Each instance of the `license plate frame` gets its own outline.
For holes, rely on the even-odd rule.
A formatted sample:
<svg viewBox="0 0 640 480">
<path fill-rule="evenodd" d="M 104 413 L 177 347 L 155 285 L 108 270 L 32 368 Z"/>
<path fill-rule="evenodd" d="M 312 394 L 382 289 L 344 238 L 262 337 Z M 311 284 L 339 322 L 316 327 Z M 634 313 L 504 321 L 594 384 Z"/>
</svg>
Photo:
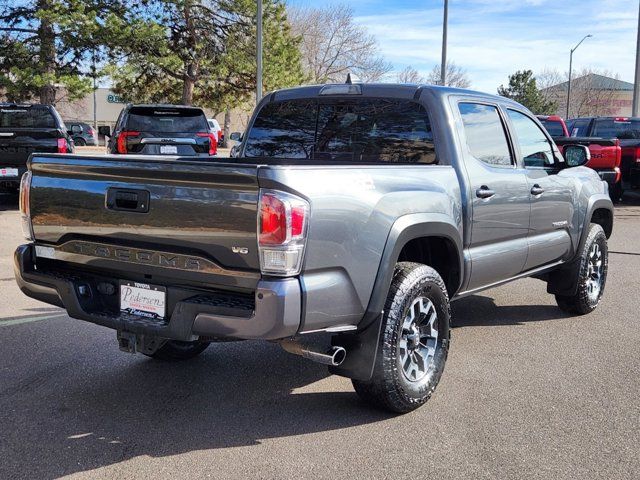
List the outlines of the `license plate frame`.
<svg viewBox="0 0 640 480">
<path fill-rule="evenodd" d="M 0 178 L 17 178 L 19 175 L 19 170 L 16 168 L 0 168 Z"/>
<path fill-rule="evenodd" d="M 157 321 L 164 321 L 166 317 L 167 295 L 167 291 L 165 287 L 143 283 L 130 281 L 120 281 L 120 296 L 119 301 L 121 313 L 132 315 L 139 317 Z"/>
<path fill-rule="evenodd" d="M 162 154 L 173 155 L 177 155 L 178 151 L 178 147 L 175 145 L 161 145 L 160 148 L 160 153 Z"/>
</svg>

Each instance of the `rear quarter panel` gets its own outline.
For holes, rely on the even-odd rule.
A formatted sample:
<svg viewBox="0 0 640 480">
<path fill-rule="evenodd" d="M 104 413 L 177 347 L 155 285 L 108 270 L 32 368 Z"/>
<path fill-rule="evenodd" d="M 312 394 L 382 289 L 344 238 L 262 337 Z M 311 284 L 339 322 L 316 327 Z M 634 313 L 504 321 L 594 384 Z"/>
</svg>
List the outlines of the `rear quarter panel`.
<svg viewBox="0 0 640 480">
<path fill-rule="evenodd" d="M 305 197 L 311 204 L 309 234 L 301 283 L 304 291 L 302 332 L 338 325 L 356 325 L 362 318 L 368 305 L 386 242 L 394 222 L 406 215 L 424 212 L 441 214 L 452 221 L 462 236 L 462 213 L 458 178 L 452 166 L 411 165 L 353 166 L 341 167 L 272 167 L 261 169 L 259 181 L 261 187 L 285 190 Z"/>
</svg>

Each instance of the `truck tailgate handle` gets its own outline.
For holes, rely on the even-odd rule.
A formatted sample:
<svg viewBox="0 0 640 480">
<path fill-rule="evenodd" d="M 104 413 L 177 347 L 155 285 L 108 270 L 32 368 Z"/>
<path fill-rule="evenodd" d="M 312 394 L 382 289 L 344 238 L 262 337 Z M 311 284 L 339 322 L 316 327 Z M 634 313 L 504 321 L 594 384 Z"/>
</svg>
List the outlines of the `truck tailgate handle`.
<svg viewBox="0 0 640 480">
<path fill-rule="evenodd" d="M 147 213 L 149 210 L 149 205 L 150 195 L 148 191 L 144 190 L 125 189 L 113 188 L 114 187 L 107 189 L 106 200 L 106 207 L 111 210 L 143 213 Z"/>
<path fill-rule="evenodd" d="M 485 185 L 482 186 L 476 190 L 476 195 L 478 198 L 485 199 L 489 198 L 495 195 L 495 191 L 490 189 Z"/>
</svg>

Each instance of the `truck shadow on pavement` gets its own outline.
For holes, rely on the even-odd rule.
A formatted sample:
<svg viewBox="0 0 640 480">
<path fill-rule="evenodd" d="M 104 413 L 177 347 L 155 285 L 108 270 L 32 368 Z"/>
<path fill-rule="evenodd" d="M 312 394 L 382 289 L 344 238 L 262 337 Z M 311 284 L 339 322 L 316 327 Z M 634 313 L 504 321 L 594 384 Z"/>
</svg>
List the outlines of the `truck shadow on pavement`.
<svg viewBox="0 0 640 480">
<path fill-rule="evenodd" d="M 515 325 L 548 320 L 558 320 L 570 317 L 554 305 L 504 305 L 498 306 L 493 298 L 487 296 L 475 295 L 452 302 L 452 327 Z"/>
<path fill-rule="evenodd" d="M 212 344 L 202 357 L 186 362 L 170 363 L 104 351 L 104 342 L 96 342 L 98 347 L 77 357 L 66 349 L 60 365 L 50 365 L 13 388 L 0 388 L 0 405 L 4 405 L 4 414 L 0 414 L 4 439 L 13 455 L 5 454 L 0 466 L 0 478 L 27 473 L 30 478 L 52 478 L 116 464 L 138 456 L 165 457 L 189 452 L 260 444 L 262 440 L 341 429 L 390 419 L 392 415 L 370 408 L 359 401 L 348 380 L 332 380 L 330 386 L 322 381 L 329 375 L 325 367 L 286 354 L 274 345 L 263 343 Z M 216 452 L 210 451 L 210 464 L 215 465 Z M 16 400 L 28 396 L 28 406 Z M 340 391 L 326 391 L 337 384 Z M 295 448 L 295 439 L 291 444 L 292 454 Z"/>
<path fill-rule="evenodd" d="M 19 208 L 18 199 L 18 194 L 12 194 L 8 193 L 0 192 L 0 211 L 16 210 Z"/>
</svg>

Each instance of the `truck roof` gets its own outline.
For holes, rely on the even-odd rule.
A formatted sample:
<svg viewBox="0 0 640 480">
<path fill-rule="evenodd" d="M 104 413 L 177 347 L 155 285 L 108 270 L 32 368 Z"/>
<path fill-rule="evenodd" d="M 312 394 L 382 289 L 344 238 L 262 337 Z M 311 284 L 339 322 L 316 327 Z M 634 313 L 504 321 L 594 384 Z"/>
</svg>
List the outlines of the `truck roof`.
<svg viewBox="0 0 640 480">
<path fill-rule="evenodd" d="M 340 87 L 345 89 L 351 86 L 356 87 L 360 90 L 359 97 L 383 97 L 417 99 L 421 92 L 427 91 L 432 95 L 438 97 L 446 97 L 453 94 L 478 97 L 522 107 L 521 105 L 505 97 L 467 89 L 440 86 L 429 84 L 405 84 L 383 83 L 350 83 L 339 84 L 329 84 L 305 86 L 288 88 L 271 92 L 265 96 L 264 102 L 269 102 L 277 100 L 289 100 L 328 96 L 332 94 L 322 94 L 329 89 L 333 89 L 338 93 Z M 331 95 L 347 97 L 354 95 L 344 92 Z"/>
</svg>

